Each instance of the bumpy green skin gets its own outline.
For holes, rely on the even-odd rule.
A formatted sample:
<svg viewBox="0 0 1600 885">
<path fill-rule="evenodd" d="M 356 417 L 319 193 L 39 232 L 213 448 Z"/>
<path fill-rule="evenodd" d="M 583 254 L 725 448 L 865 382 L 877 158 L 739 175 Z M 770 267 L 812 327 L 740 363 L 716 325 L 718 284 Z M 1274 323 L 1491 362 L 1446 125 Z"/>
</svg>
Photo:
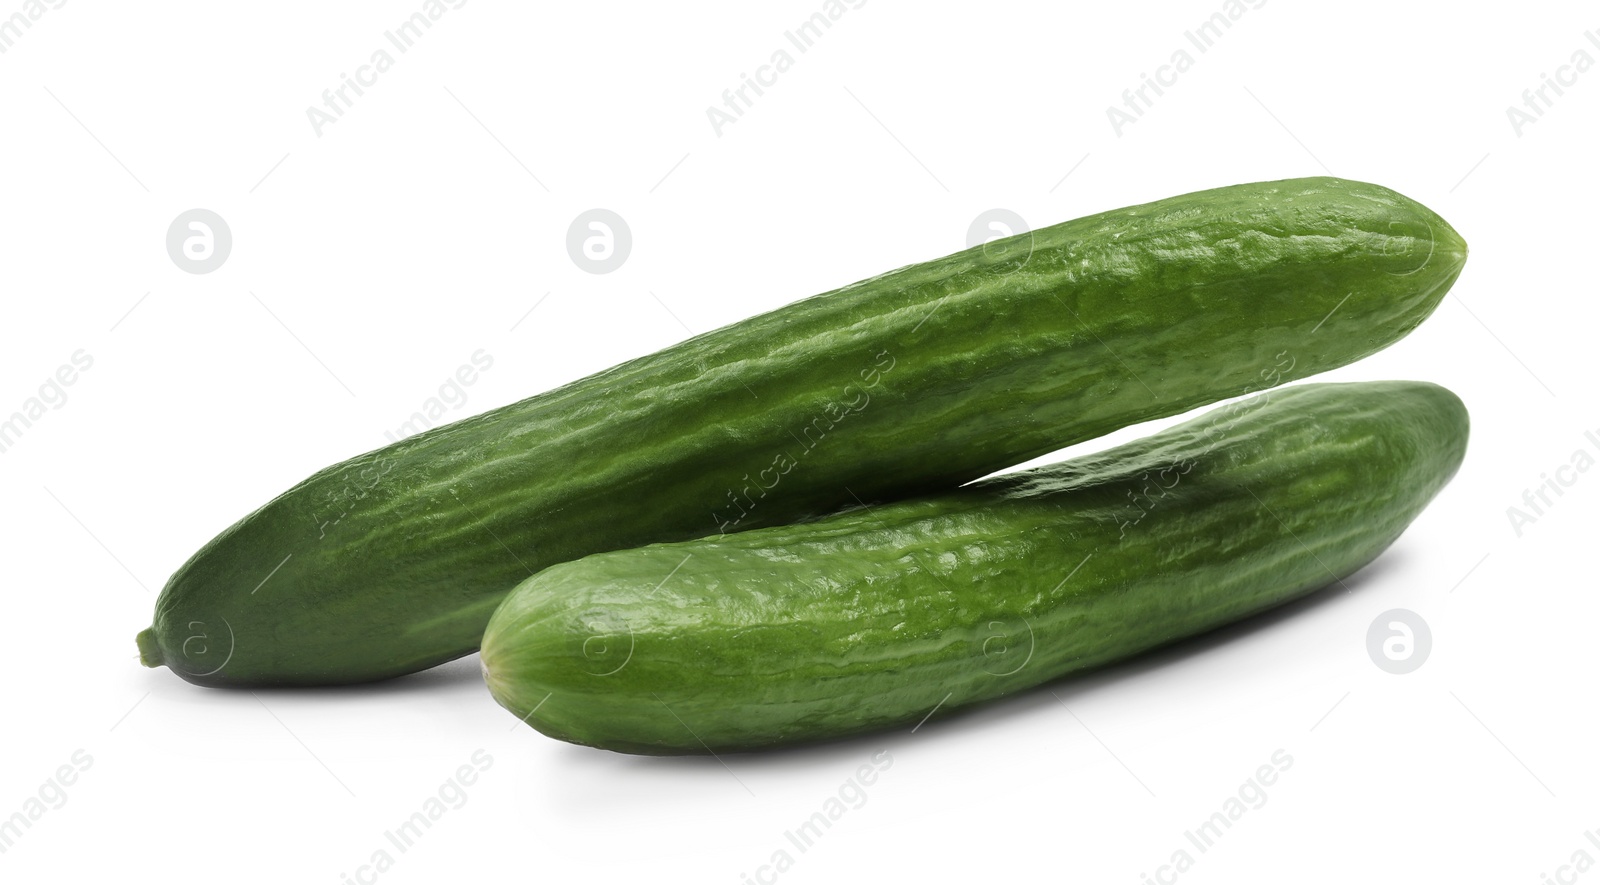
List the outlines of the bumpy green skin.
<svg viewBox="0 0 1600 885">
<path fill-rule="evenodd" d="M 568 741 L 629 753 L 662 754 L 740 751 L 915 724 L 936 708 L 942 714 L 1203 632 L 1289 601 L 1352 573 L 1383 552 L 1454 474 L 1465 452 L 1469 417 L 1454 393 L 1422 381 L 1294 386 L 1230 405 L 1151 437 L 1083 459 L 985 481 L 956 491 L 846 512 L 816 522 L 596 555 L 552 567 L 518 586 L 492 618 L 481 649 L 486 681 L 499 702 L 542 733 Z"/>
<path fill-rule="evenodd" d="M 530 399 L 425 433 L 323 470 L 224 531 L 174 574 L 157 602 L 153 628 L 139 639 L 146 664 L 166 663 L 190 681 L 221 686 L 338 684 L 385 678 L 432 666 L 475 650 L 489 616 L 508 589 L 543 567 L 597 552 L 792 522 L 832 512 L 856 498 L 882 499 L 944 489 L 1111 430 L 1350 363 L 1396 341 L 1429 315 L 1461 270 L 1467 247 L 1442 218 L 1404 196 L 1373 184 L 1318 178 L 1232 186 L 1090 216 L 878 276 L 709 333 Z"/>
</svg>

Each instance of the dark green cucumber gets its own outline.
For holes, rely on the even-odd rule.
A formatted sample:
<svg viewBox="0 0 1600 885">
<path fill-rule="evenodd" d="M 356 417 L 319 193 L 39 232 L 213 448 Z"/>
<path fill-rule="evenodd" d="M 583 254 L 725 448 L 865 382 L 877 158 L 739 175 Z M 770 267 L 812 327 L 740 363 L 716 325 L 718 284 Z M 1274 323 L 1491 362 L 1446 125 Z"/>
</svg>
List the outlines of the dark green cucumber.
<svg viewBox="0 0 1600 885">
<path fill-rule="evenodd" d="M 157 601 L 153 627 L 139 637 L 144 662 L 168 665 L 189 681 L 218 686 L 339 684 L 390 677 L 428 667 L 473 651 L 494 608 L 512 586 L 543 567 L 602 551 L 791 522 L 831 512 L 860 495 L 872 500 L 944 489 L 1108 431 L 1353 362 L 1396 341 L 1431 313 L 1461 269 L 1467 247 L 1440 217 L 1404 196 L 1375 185 L 1321 178 L 1231 186 L 1082 218 L 872 278 L 706 334 L 530 399 L 433 430 L 320 471 L 220 534 L 173 574 Z"/>
<path fill-rule="evenodd" d="M 810 523 L 595 555 L 549 568 L 520 585 L 495 613 L 483 641 L 482 662 L 489 688 L 500 703 L 539 731 L 564 740 L 625 752 L 655 754 L 739 751 L 915 724 L 932 711 L 949 712 L 1200 633 L 1301 596 L 1353 573 L 1387 548 L 1454 474 L 1467 447 L 1468 415 L 1455 394 L 1422 381 L 1298 385 L 1232 404 L 1159 434 L 1082 459 L 984 481 L 953 492 L 858 509 Z"/>
</svg>

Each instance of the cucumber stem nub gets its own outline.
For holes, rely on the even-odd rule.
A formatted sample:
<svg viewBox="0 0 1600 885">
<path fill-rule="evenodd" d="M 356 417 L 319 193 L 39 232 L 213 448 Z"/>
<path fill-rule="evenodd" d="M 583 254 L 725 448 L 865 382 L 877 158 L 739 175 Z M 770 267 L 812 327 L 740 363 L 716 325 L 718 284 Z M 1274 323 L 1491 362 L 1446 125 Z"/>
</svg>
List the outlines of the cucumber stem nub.
<svg viewBox="0 0 1600 885">
<path fill-rule="evenodd" d="M 140 632 L 136 638 L 141 663 L 147 667 L 154 668 L 162 666 L 165 662 L 153 626 Z"/>
</svg>

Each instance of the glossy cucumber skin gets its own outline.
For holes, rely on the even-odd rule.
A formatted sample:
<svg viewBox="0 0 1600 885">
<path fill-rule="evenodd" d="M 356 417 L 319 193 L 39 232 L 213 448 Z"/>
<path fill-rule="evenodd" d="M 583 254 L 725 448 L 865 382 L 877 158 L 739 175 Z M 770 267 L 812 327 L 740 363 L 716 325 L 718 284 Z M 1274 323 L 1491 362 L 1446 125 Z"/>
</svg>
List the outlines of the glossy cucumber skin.
<svg viewBox="0 0 1600 885">
<path fill-rule="evenodd" d="M 1465 452 L 1469 418 L 1459 399 L 1445 388 L 1421 382 L 1296 385 L 1235 403 L 1153 436 L 1085 458 L 985 481 L 951 492 L 849 511 L 816 522 L 601 554 L 550 568 L 518 586 L 492 618 L 481 649 L 486 680 L 497 701 L 538 730 L 559 739 L 628 753 L 665 754 L 741 751 L 915 725 L 937 707 L 940 715 L 1200 633 L 1303 596 L 1356 571 L 1389 546 L 1454 474 Z"/>
<path fill-rule="evenodd" d="M 1419 204 L 1377 185 L 1321 178 L 1233 186 L 1094 215 L 881 275 L 706 334 L 532 398 L 413 437 L 320 471 L 221 533 L 174 573 L 158 599 L 152 628 L 139 638 L 146 664 L 166 664 L 192 682 L 219 687 L 358 683 L 420 670 L 475 650 L 491 612 L 511 587 L 544 567 L 596 552 L 793 522 L 832 512 L 856 498 L 884 499 L 944 489 L 1108 431 L 1353 362 L 1400 339 L 1432 311 L 1461 270 L 1467 247 L 1442 219 Z"/>
</svg>

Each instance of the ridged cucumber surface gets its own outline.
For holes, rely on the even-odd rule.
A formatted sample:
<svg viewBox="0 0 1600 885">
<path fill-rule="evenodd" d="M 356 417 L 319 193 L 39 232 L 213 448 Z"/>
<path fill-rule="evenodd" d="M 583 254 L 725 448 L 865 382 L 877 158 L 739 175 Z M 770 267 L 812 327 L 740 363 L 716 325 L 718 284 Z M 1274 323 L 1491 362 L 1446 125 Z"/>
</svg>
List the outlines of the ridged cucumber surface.
<svg viewBox="0 0 1600 885">
<path fill-rule="evenodd" d="M 493 616 L 484 639 L 482 662 L 491 693 L 512 713 L 548 736 L 622 752 L 656 754 L 740 751 L 914 725 L 937 709 L 941 715 L 1209 630 L 1307 594 L 1354 572 L 1387 548 L 1454 474 L 1465 453 L 1469 416 L 1457 396 L 1423 381 L 1298 385 L 1240 401 L 1156 435 L 1082 459 L 984 481 L 952 492 L 850 511 L 811 523 L 601 554 L 549 568 L 520 585 Z"/>
<path fill-rule="evenodd" d="M 189 681 L 216 686 L 339 684 L 381 679 L 422 669 L 474 651 L 491 613 L 510 588 L 544 567 L 596 552 L 793 522 L 831 512 L 859 497 L 871 500 L 945 489 L 1105 432 L 1350 363 L 1399 340 L 1432 311 L 1461 270 L 1467 247 L 1438 215 L 1390 189 L 1332 177 L 1229 186 L 1094 215 L 883 274 L 720 329 L 529 399 L 427 432 L 321 470 L 219 534 L 173 574 L 157 600 L 153 626 L 138 637 L 144 663 L 169 666 Z"/>
</svg>

